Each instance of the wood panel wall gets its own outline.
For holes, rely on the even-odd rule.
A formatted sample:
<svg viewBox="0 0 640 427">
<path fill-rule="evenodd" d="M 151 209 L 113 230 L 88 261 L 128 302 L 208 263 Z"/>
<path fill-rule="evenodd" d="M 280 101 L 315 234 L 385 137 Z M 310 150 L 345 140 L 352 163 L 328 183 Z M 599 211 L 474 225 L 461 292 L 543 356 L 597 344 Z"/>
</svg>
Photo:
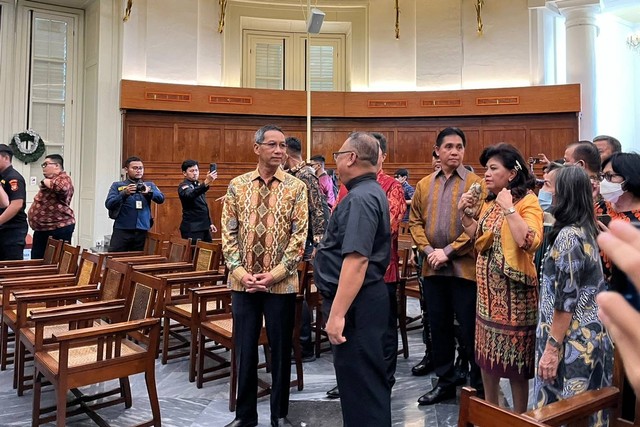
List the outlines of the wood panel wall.
<svg viewBox="0 0 640 427">
<path fill-rule="evenodd" d="M 198 160 L 205 172 L 210 162 L 218 163 L 218 177 L 207 197 L 215 224 L 219 227 L 222 201 L 218 199 L 224 195 L 230 179 L 256 167 L 257 158 L 253 151 L 253 139 L 255 131 L 264 124 L 275 123 L 282 127 L 286 135 L 299 137 L 303 144 L 303 154 L 306 149 L 306 123 L 304 117 L 173 112 L 151 111 L 127 109 L 124 120 L 123 158 L 134 155 L 141 157 L 145 164 L 145 179 L 154 181 L 166 195 L 165 203 L 154 208 L 155 230 L 169 234 L 177 231 L 181 218 L 181 208 L 176 189 L 183 178 L 180 168 L 181 162 L 188 158 Z M 578 140 L 578 119 L 574 111 L 559 113 L 496 115 L 457 117 L 379 117 L 375 118 L 333 117 L 314 118 L 312 123 L 313 135 L 312 154 L 324 154 L 329 168 L 335 167 L 332 157 L 352 131 L 357 130 L 381 132 L 387 136 L 389 143 L 389 153 L 384 167 L 387 174 L 393 174 L 397 168 L 409 169 L 411 185 L 431 172 L 431 155 L 437 133 L 447 126 L 459 126 L 467 136 L 465 163 L 474 167 L 478 173 L 482 173 L 478 158 L 484 147 L 500 142 L 507 142 L 517 146 L 526 158 L 544 152 L 551 159 L 562 158 L 565 145 Z"/>
</svg>

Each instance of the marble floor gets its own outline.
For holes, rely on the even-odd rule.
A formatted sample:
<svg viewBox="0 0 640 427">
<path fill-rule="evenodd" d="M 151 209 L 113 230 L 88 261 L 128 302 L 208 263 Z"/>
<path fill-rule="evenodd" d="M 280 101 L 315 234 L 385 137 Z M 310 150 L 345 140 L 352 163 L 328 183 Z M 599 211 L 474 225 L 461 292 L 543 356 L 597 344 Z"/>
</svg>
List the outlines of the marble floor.
<svg viewBox="0 0 640 427">
<path fill-rule="evenodd" d="M 186 359 L 177 359 L 165 365 L 156 362 L 156 377 L 162 416 L 162 425 L 167 426 L 223 426 L 235 417 L 228 409 L 229 378 L 206 383 L 202 389 L 196 388 L 195 383 L 188 382 Z M 417 406 L 417 398 L 430 389 L 435 381 L 435 376 L 416 377 L 411 375 L 411 367 L 420 361 L 424 352 L 420 330 L 409 331 L 410 352 L 407 360 L 399 356 L 396 376 L 397 381 L 392 394 L 392 413 L 394 426 L 421 427 L 444 427 L 457 425 L 458 399 L 447 401 L 431 406 Z M 290 415 L 294 426 L 307 427 L 340 426 L 341 422 L 329 421 L 323 415 L 324 410 L 335 412 L 339 411 L 339 403 L 326 398 L 325 392 L 335 385 L 334 372 L 330 353 L 324 353 L 317 360 L 304 364 L 304 390 L 292 389 Z M 13 368 L 0 372 L 0 426 L 25 426 L 31 424 L 32 393 L 28 390 L 23 397 L 18 397 L 12 387 Z M 129 426 L 150 418 L 150 411 L 143 375 L 131 377 L 133 407 L 126 409 L 121 405 L 103 409 L 97 412 L 113 426 Z M 269 426 L 269 397 L 258 399 L 259 426 Z M 66 421 L 69 426 L 95 425 L 85 416 L 76 416 Z M 43 405 L 53 405 L 53 392 L 43 390 Z M 410 302 L 409 315 L 418 311 L 417 303 Z M 93 388 L 95 390 L 110 389 L 108 384 Z M 501 388 L 507 393 L 509 387 L 504 383 Z"/>
</svg>

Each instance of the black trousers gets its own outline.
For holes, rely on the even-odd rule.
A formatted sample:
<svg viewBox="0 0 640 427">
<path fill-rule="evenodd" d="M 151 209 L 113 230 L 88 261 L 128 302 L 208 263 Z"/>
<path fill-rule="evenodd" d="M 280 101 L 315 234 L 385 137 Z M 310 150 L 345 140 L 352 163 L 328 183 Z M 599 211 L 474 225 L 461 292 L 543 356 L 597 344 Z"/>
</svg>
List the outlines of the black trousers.
<svg viewBox="0 0 640 427">
<path fill-rule="evenodd" d="M 25 223 L 25 227 L 12 228 L 6 229 L 0 229 L 0 261 L 11 260 L 22 260 L 24 257 L 25 239 L 28 229 Z"/>
<path fill-rule="evenodd" d="M 138 230 L 120 229 L 114 228 L 113 231 L 110 243 L 109 252 L 134 251 L 143 251 L 147 234 L 147 230 Z"/>
<path fill-rule="evenodd" d="M 387 379 L 391 388 L 395 383 L 395 373 L 397 365 L 398 345 L 398 313 L 397 290 L 397 283 L 386 283 L 389 300 L 389 313 L 384 342 L 384 359 L 387 364 Z"/>
<path fill-rule="evenodd" d="M 477 287 L 475 282 L 460 278 L 447 276 L 425 276 L 423 284 L 425 299 L 429 313 L 429 320 L 433 347 L 432 352 L 435 372 L 438 377 L 438 385 L 445 387 L 452 386 L 456 378 L 454 367 L 455 362 L 454 313 L 460 326 L 460 336 L 464 350 L 470 363 L 470 385 L 475 388 L 482 389 L 482 382 L 479 368 L 474 361 L 474 342 Z"/>
<path fill-rule="evenodd" d="M 390 403 L 391 389 L 387 377 L 387 364 L 384 359 L 384 341 L 388 323 L 389 298 L 386 286 L 382 283 L 364 286 L 354 300 L 346 315 L 343 335 L 347 341 L 332 348 L 337 381 L 339 387 L 344 427 L 366 426 L 371 427 L 391 427 L 391 410 Z M 324 304 L 331 304 L 333 300 L 325 299 Z M 328 311 L 323 306 L 324 312 Z"/>
<path fill-rule="evenodd" d="M 48 239 L 50 237 L 67 242 L 70 242 L 75 228 L 75 223 L 67 226 L 52 230 L 42 231 L 34 231 L 32 244 L 31 259 L 43 259 Z"/>
<path fill-rule="evenodd" d="M 232 309 L 234 324 L 235 359 L 238 372 L 238 387 L 236 413 L 236 418 L 248 422 L 257 421 L 257 395 L 258 377 L 257 373 L 259 336 L 264 317 L 267 335 L 271 352 L 272 382 L 270 398 L 271 419 L 287 417 L 288 411 L 290 384 L 292 339 L 295 314 L 295 304 L 296 294 L 275 294 L 263 292 L 251 293 L 232 291 Z"/>
<path fill-rule="evenodd" d="M 212 242 L 212 238 L 210 230 L 206 230 L 194 231 L 180 231 L 183 239 L 192 239 L 192 244 L 196 244 L 197 240 L 201 240 L 205 242 Z"/>
</svg>

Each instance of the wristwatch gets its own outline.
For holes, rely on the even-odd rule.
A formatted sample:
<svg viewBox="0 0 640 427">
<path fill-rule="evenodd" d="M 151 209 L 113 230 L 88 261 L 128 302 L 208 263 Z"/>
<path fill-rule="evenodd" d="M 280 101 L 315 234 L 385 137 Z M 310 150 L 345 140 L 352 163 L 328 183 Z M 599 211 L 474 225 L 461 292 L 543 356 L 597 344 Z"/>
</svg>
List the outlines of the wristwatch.
<svg viewBox="0 0 640 427">
<path fill-rule="evenodd" d="M 503 212 L 504 216 L 507 216 L 512 214 L 516 212 L 515 208 L 513 206 L 508 209 L 504 211 Z"/>
<path fill-rule="evenodd" d="M 562 347 L 562 343 L 558 341 L 550 334 L 548 338 L 547 343 L 552 347 L 559 350 Z"/>
</svg>

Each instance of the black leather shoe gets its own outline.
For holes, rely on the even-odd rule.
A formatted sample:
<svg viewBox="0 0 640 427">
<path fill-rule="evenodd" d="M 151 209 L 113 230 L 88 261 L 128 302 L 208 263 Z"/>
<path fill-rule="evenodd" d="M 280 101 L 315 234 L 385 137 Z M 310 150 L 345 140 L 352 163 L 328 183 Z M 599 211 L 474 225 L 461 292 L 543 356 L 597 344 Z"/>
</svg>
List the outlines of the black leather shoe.
<svg viewBox="0 0 640 427">
<path fill-rule="evenodd" d="M 456 394 L 456 390 L 454 386 L 447 387 L 437 386 L 432 389 L 432 390 L 421 396 L 418 400 L 418 405 L 430 405 L 446 400 L 455 398 Z"/>
<path fill-rule="evenodd" d="M 290 426 L 290 425 L 286 420 L 286 418 L 281 418 L 275 419 L 277 418 L 272 418 L 271 421 L 271 427 L 277 427 Z"/>
<path fill-rule="evenodd" d="M 425 355 L 421 361 L 410 370 L 414 376 L 423 376 L 428 374 L 433 371 L 434 367 L 433 368 L 433 363 L 428 355 Z"/>
<path fill-rule="evenodd" d="M 330 390 L 326 392 L 327 397 L 333 399 L 335 399 L 340 397 L 339 390 L 338 386 L 336 386 Z"/>
<path fill-rule="evenodd" d="M 236 418 L 230 423 L 225 426 L 226 427 L 254 427 L 258 425 L 257 421 L 247 421 Z"/>
</svg>

